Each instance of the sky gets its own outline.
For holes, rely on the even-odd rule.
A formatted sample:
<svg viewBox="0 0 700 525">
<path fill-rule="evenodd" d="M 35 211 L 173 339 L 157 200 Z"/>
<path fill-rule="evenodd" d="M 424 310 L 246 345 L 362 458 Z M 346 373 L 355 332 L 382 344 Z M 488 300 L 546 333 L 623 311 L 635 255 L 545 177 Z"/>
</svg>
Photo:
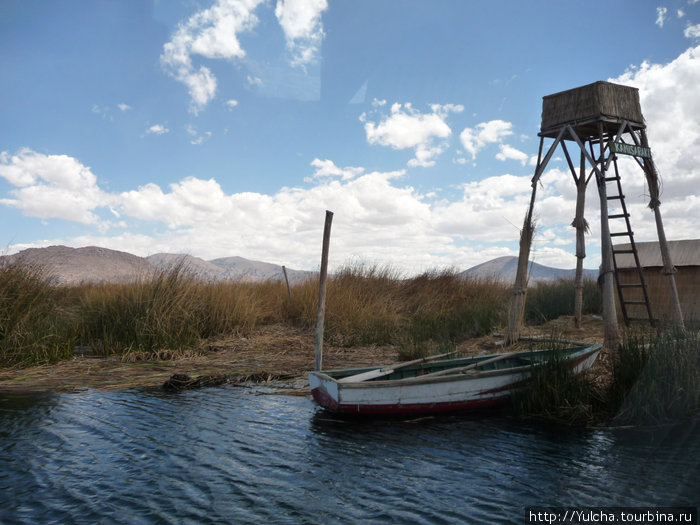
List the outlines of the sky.
<svg viewBox="0 0 700 525">
<path fill-rule="evenodd" d="M 144 256 L 162 252 L 188 254 L 205 259 L 238 256 L 306 270 L 319 268 L 325 209 L 334 212 L 329 262 L 331 270 L 347 264 L 380 264 L 408 275 L 447 268 L 463 270 L 494 258 L 517 254 L 520 229 L 528 205 L 538 149 L 543 96 L 603 80 L 638 87 L 652 151 L 662 179 L 661 211 L 669 240 L 697 238 L 700 215 L 700 0 L 479 1 L 307 0 L 70 0 L 35 2 L 1 0 L 0 11 L 0 241 L 6 254 L 49 245 L 100 246 Z M 561 268 L 575 268 L 575 187 L 560 148 L 542 177 L 535 210 L 537 228 L 531 256 L 535 262 Z M 623 184 L 637 241 L 656 240 L 656 228 L 641 170 L 629 161 L 623 168 Z M 587 269 L 600 265 L 599 203 L 595 183 L 587 191 Z"/>
</svg>

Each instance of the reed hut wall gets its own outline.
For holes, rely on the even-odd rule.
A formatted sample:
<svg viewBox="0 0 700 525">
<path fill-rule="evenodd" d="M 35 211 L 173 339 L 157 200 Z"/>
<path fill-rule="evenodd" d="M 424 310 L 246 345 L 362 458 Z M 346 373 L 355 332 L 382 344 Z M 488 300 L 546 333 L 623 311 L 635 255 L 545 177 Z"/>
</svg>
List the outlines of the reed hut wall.
<svg viewBox="0 0 700 525">
<path fill-rule="evenodd" d="M 670 241 L 669 246 L 673 262 L 676 269 L 675 279 L 684 319 L 687 323 L 700 321 L 700 239 L 696 240 Z M 672 306 L 667 275 L 663 273 L 663 265 L 658 242 L 636 243 L 648 291 L 654 317 L 666 321 L 672 321 Z M 621 284 L 630 284 L 639 283 L 632 255 L 620 255 L 618 263 L 618 277 Z M 628 306 L 628 316 L 646 318 L 644 306 Z M 643 300 L 642 290 L 626 289 L 625 298 L 629 300 Z M 618 249 L 629 245 L 616 245 Z"/>
<path fill-rule="evenodd" d="M 618 121 L 626 120 L 643 126 L 644 121 L 641 110 L 638 88 L 600 81 L 588 85 L 564 91 L 543 97 L 543 103 L 541 131 L 556 129 L 566 124 L 574 124 L 586 121 L 599 120 L 607 118 Z"/>
</svg>

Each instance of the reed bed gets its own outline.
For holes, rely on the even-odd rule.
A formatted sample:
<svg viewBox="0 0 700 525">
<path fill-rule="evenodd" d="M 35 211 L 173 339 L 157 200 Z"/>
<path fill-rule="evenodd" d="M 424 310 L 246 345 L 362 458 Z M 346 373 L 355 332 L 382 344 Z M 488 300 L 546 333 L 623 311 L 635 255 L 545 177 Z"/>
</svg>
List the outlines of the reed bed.
<svg viewBox="0 0 700 525">
<path fill-rule="evenodd" d="M 533 417 L 567 425 L 587 425 L 608 422 L 617 426 L 645 426 L 675 423 L 700 411 L 700 332 L 670 330 L 659 333 L 628 333 L 619 349 L 613 350 L 609 365 L 610 379 L 603 388 L 590 373 L 575 376 L 562 360 L 555 359 L 545 365 L 533 366 L 530 386 L 513 398 L 516 413 L 524 417 Z"/>
<path fill-rule="evenodd" d="M 46 272 L 41 268 L 37 267 L 13 265 L 0 266 L 0 366 L 25 366 L 55 361 L 70 356 L 77 334 L 73 312 L 65 305 L 60 293 L 50 284 Z"/>
<path fill-rule="evenodd" d="M 525 322 L 532 325 L 541 324 L 564 315 L 574 315 L 575 281 L 571 279 L 560 279 L 552 282 L 541 282 L 532 287 L 528 291 L 525 309 Z M 582 314 L 602 314 L 602 296 L 596 282 L 591 279 L 584 279 Z"/>
<path fill-rule="evenodd" d="M 534 364 L 531 368 L 531 377 L 528 387 L 514 395 L 512 400 L 515 413 L 522 417 L 535 418 L 569 426 L 590 424 L 596 418 L 600 416 L 600 407 L 597 402 L 598 398 L 594 384 L 591 379 L 590 374 L 575 375 L 569 365 L 564 358 L 564 354 L 558 354 L 553 345 L 554 357 L 545 363 Z"/>
<path fill-rule="evenodd" d="M 127 354 L 154 354 L 162 350 L 177 351 L 195 347 L 204 339 L 226 335 L 244 335 L 261 325 L 281 323 L 311 329 L 316 323 L 318 284 L 315 278 L 292 286 L 289 297 L 284 283 L 206 282 L 196 280 L 180 265 L 130 283 L 111 283 L 58 286 L 51 284 L 42 270 L 16 267 L 2 269 L 0 276 L 0 366 L 43 364 L 71 357 L 73 346 L 88 346 L 98 355 Z M 328 342 L 339 346 L 374 345 L 398 345 L 407 347 L 408 356 L 427 347 L 445 345 L 460 339 L 482 335 L 493 329 L 502 321 L 507 287 L 499 282 L 463 279 L 454 271 L 429 272 L 406 279 L 390 267 L 353 265 L 344 267 L 330 277 L 327 295 L 325 336 Z"/>
<path fill-rule="evenodd" d="M 432 271 L 410 278 L 404 278 L 390 267 L 355 265 L 343 267 L 329 278 L 325 319 L 325 336 L 328 341 L 339 346 L 378 345 L 390 344 L 405 347 L 407 358 L 429 346 L 443 346 L 448 343 L 486 334 L 503 322 L 508 287 L 498 281 L 466 279 L 453 270 Z M 301 286 L 293 288 L 290 318 L 303 326 L 310 327 L 315 324 L 318 284 L 310 281 Z"/>
<path fill-rule="evenodd" d="M 232 282 L 205 282 L 195 279 L 181 264 L 130 283 L 112 283 L 53 286 L 42 268 L 4 267 L 0 273 L 0 367 L 48 363 L 71 357 L 74 345 L 87 346 L 100 355 L 183 350 L 195 347 L 203 339 L 232 334 L 244 335 L 261 325 L 280 323 L 312 329 L 316 321 L 318 282 L 313 278 L 293 286 L 289 297 L 283 283 L 274 281 L 258 283 Z M 406 359 L 449 349 L 457 341 L 486 334 L 503 323 L 509 287 L 500 281 L 465 279 L 454 270 L 430 271 L 407 279 L 388 266 L 370 265 L 346 265 L 332 275 L 328 282 L 325 335 L 327 342 L 338 346 L 377 345 L 397 345 Z M 559 304 L 558 296 L 574 295 L 568 284 L 554 283 L 533 288 L 529 303 L 541 319 L 542 304 Z M 570 313 L 567 308 L 550 310 L 547 317 Z"/>
<path fill-rule="evenodd" d="M 660 334 L 633 334 L 627 337 L 614 356 L 612 369 L 613 375 L 610 396 L 615 415 L 614 422 L 621 424 L 659 424 L 684 418 L 700 409 L 700 332 L 670 330 Z"/>
<path fill-rule="evenodd" d="M 205 282 L 194 279 L 181 265 L 128 284 L 85 284 L 61 287 L 52 283 L 42 268 L 7 265 L 0 267 L 0 368 L 54 363 L 72 357 L 74 347 L 89 347 L 99 355 L 117 354 L 128 361 L 189 354 L 207 349 L 206 340 L 232 335 L 241 337 L 266 324 L 309 330 L 315 326 L 319 285 L 315 278 L 292 286 L 289 297 L 284 283 Z M 406 279 L 388 266 L 346 265 L 328 279 L 325 337 L 328 343 L 339 347 L 392 345 L 398 349 L 400 356 L 406 359 L 452 350 L 460 341 L 485 335 L 504 324 L 509 287 L 499 281 L 466 279 L 453 270 L 433 271 Z M 697 332 L 629 335 L 622 346 L 612 353 L 609 384 L 604 388 L 588 376 L 573 377 L 567 367 L 558 361 L 533 369 L 532 388 L 515 402 L 518 413 L 573 424 L 596 422 L 612 415 L 619 424 L 647 424 L 683 417 L 700 409 L 700 337 Z M 539 285 L 530 290 L 528 301 L 536 320 L 570 314 L 573 307 L 573 284 L 565 281 Z M 594 283 L 586 283 L 590 303 L 585 312 L 597 312 L 599 297 Z"/>
</svg>

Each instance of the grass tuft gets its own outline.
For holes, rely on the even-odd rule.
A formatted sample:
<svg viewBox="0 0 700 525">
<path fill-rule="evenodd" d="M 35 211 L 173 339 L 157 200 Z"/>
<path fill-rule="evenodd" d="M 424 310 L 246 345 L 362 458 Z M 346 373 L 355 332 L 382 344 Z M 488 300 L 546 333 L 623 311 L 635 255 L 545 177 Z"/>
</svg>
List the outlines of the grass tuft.
<svg viewBox="0 0 700 525">
<path fill-rule="evenodd" d="M 671 331 L 656 335 L 632 335 L 626 338 L 613 357 L 613 378 L 610 395 L 611 401 L 616 412 L 615 421 L 622 424 L 660 424 L 684 418 L 700 410 L 700 334 L 696 332 L 682 332 Z"/>
<path fill-rule="evenodd" d="M 54 362 L 72 356 L 72 348 L 77 336 L 73 312 L 61 302 L 62 294 L 51 285 L 45 271 L 38 267 L 11 265 L 2 265 L 0 269 L 0 366 L 7 367 L 20 365 L 25 366 Z"/>
<path fill-rule="evenodd" d="M 525 311 L 525 322 L 532 325 L 542 324 L 564 315 L 573 315 L 575 298 L 575 281 L 571 279 L 562 279 L 552 282 L 541 282 L 528 289 Z M 596 282 L 591 279 L 584 279 L 582 314 L 602 314 L 602 298 Z"/>
<path fill-rule="evenodd" d="M 588 374 L 574 374 L 570 364 L 566 362 L 565 353 L 557 351 L 556 347 L 552 346 L 553 353 L 551 359 L 540 363 L 534 363 L 531 367 L 531 378 L 528 386 L 515 394 L 512 399 L 515 412 L 520 416 L 541 419 L 568 425 L 584 425 L 590 423 L 594 415 L 593 385 Z"/>
</svg>

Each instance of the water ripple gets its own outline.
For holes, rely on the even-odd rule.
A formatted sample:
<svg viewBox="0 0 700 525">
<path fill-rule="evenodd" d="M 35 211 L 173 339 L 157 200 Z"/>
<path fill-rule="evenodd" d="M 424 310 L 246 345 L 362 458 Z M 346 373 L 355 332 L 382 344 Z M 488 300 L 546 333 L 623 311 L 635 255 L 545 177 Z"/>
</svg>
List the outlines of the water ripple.
<svg viewBox="0 0 700 525">
<path fill-rule="evenodd" d="M 316 409 L 309 399 L 271 395 L 261 390 L 225 387 L 173 394 L 144 390 L 0 398 L 0 522 L 5 523 L 357 523 L 521 523 L 528 505 L 697 505 L 700 492 L 700 425 L 696 422 L 677 429 L 655 432 L 572 431 L 550 430 L 496 416 L 479 419 L 451 416 L 410 421 L 339 421 Z"/>
</svg>

